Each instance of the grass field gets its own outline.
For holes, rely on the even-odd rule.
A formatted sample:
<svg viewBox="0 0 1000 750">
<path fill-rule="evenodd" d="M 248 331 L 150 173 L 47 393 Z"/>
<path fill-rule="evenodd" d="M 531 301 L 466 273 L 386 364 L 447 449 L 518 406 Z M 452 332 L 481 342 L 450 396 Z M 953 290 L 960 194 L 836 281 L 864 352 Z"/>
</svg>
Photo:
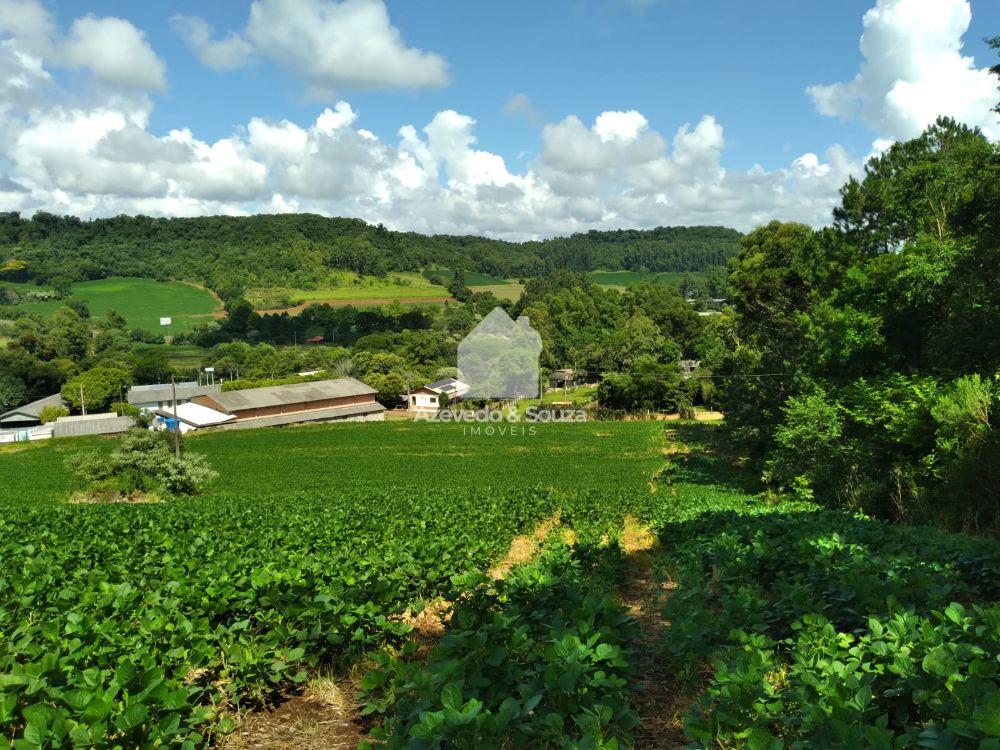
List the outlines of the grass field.
<svg viewBox="0 0 1000 750">
<path fill-rule="evenodd" d="M 64 502 L 76 485 L 62 463 L 76 452 L 113 447 L 108 439 L 59 440 L 0 448 L 0 730 L 19 747 L 87 746 L 212 748 L 252 711 L 231 748 L 356 747 L 366 725 L 346 695 L 362 694 L 367 714 L 394 748 L 412 747 L 416 736 L 432 747 L 907 747 L 932 734 L 946 747 L 992 747 L 1000 686 L 1000 607 L 1000 546 L 923 528 L 896 527 L 809 503 L 754 495 L 714 426 L 636 422 L 536 425 L 534 431 L 471 435 L 463 425 L 386 422 L 198 434 L 188 438 L 185 449 L 205 455 L 220 475 L 200 497 L 143 505 L 75 505 Z M 258 710 L 284 701 L 283 711 Z"/>
<path fill-rule="evenodd" d="M 523 285 L 514 281 L 498 284 L 494 284 L 469 287 L 474 292 L 488 292 L 494 294 L 497 298 L 512 301 L 517 301 L 520 297 L 523 290 Z"/>
<path fill-rule="evenodd" d="M 685 275 L 684 273 L 674 272 L 648 273 L 644 274 L 633 271 L 610 271 L 600 270 L 591 272 L 594 282 L 601 286 L 622 287 L 632 286 L 644 282 L 665 285 L 677 285 Z M 686 274 L 696 279 L 704 275 L 700 272 L 690 272 Z"/>
<path fill-rule="evenodd" d="M 86 300 L 92 315 L 101 316 L 112 308 L 124 316 L 129 326 L 159 333 L 166 331 L 159 323 L 161 317 L 172 317 L 171 332 L 189 331 L 197 322 L 208 322 L 219 308 L 218 302 L 209 292 L 191 285 L 178 282 L 159 282 L 148 279 L 132 278 L 110 278 L 73 284 L 72 296 Z M 64 304 L 63 300 L 21 303 L 17 308 L 47 316 Z M 22 292 L 43 288 L 26 284 L 9 285 Z"/>
<path fill-rule="evenodd" d="M 658 428 L 652 424 L 616 423 L 585 425 L 561 424 L 538 425 L 537 434 L 517 440 L 511 437 L 464 436 L 460 425 L 387 422 L 362 425 L 339 424 L 231 432 L 206 432 L 188 437 L 188 449 L 206 455 L 221 475 L 203 497 L 207 500 L 244 493 L 283 496 L 296 493 L 330 491 L 342 485 L 364 484 L 415 489 L 441 489 L 467 487 L 520 488 L 542 486 L 581 488 L 622 482 L 640 486 L 656 465 Z M 108 439 L 82 439 L 20 444 L 6 450 L 0 447 L 0 476 L 9 481 L 0 482 L 0 501 L 60 502 L 74 481 L 62 465 L 63 459 L 75 451 L 110 446 Z M 610 468 L 603 459 L 613 448 L 617 458 Z M 380 467 L 376 475 L 369 474 L 371 465 Z M 282 482 L 270 481 L 281 474 Z"/>
<path fill-rule="evenodd" d="M 509 283 L 507 280 L 481 272 L 471 271 L 466 271 L 464 274 L 466 285 L 471 288 L 498 285 L 504 285 Z M 449 282 L 453 276 L 453 271 L 446 269 L 425 269 L 422 273 L 423 277 L 429 278 L 435 275 Z"/>
<path fill-rule="evenodd" d="M 281 287 L 259 288 L 248 290 L 247 298 L 255 308 L 261 310 L 285 307 L 295 307 L 304 303 L 331 301 L 349 301 L 368 304 L 386 304 L 398 299 L 448 298 L 449 292 L 443 287 L 431 284 L 420 273 L 391 273 L 384 278 L 365 276 L 345 271 L 331 273 L 329 282 L 312 289 Z"/>
</svg>

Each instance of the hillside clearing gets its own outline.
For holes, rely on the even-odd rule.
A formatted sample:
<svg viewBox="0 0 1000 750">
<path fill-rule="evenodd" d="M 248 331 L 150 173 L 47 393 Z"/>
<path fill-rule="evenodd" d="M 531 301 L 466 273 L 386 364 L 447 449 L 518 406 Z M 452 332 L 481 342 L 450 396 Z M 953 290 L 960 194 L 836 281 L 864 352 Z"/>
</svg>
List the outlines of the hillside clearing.
<svg viewBox="0 0 1000 750">
<path fill-rule="evenodd" d="M 72 285 L 71 297 L 86 300 L 92 316 L 102 316 L 112 309 L 124 316 L 128 326 L 156 333 L 167 333 L 167 328 L 160 325 L 160 318 L 168 317 L 172 319 L 170 332 L 175 333 L 191 330 L 196 323 L 206 322 L 221 314 L 220 304 L 212 293 L 195 285 L 179 282 L 162 282 L 139 278 L 109 278 L 95 281 L 78 282 Z M 15 308 L 47 316 L 65 304 L 65 300 L 24 301 Z M 44 288 L 26 284 L 4 284 L 22 293 Z"/>
</svg>

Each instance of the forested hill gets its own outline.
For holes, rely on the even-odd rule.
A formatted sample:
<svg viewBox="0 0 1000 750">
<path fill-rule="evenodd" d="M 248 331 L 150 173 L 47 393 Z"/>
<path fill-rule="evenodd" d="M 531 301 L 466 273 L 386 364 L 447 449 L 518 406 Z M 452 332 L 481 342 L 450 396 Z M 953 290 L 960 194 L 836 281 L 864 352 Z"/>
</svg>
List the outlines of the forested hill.
<svg viewBox="0 0 1000 750">
<path fill-rule="evenodd" d="M 378 275 L 390 271 L 409 271 L 432 267 L 479 271 L 501 277 L 533 276 L 551 269 L 582 271 L 601 269 L 664 271 L 699 271 L 723 264 L 738 251 L 741 233 L 724 227 L 667 227 L 650 230 L 592 231 L 563 238 L 517 243 L 472 236 L 427 235 L 392 231 L 356 219 L 328 218 L 311 214 L 259 215 L 244 217 L 160 218 L 123 216 L 87 221 L 40 212 L 28 220 L 15 213 L 0 213 L 0 266 L 16 259 L 28 264 L 18 275 L 24 280 L 49 282 L 60 278 L 75 281 L 113 276 L 141 276 L 159 279 L 176 278 L 200 281 L 214 288 L 237 282 L 248 284 L 287 284 L 291 277 L 304 282 L 333 268 Z"/>
</svg>

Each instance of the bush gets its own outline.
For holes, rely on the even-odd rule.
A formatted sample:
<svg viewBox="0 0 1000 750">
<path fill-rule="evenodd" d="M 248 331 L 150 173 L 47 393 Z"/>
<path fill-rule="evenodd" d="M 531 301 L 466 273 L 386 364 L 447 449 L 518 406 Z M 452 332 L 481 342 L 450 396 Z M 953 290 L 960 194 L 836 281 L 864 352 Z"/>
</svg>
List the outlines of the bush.
<svg viewBox="0 0 1000 750">
<path fill-rule="evenodd" d="M 204 457 L 196 454 L 187 454 L 177 459 L 171 446 L 172 436 L 135 428 L 124 434 L 115 450 L 108 454 L 94 452 L 75 455 L 66 460 L 68 467 L 91 487 L 113 488 L 123 495 L 160 490 L 173 494 L 193 495 L 198 493 L 202 487 L 217 476 Z"/>
<path fill-rule="evenodd" d="M 47 424 L 53 422 L 62 417 L 70 415 L 70 411 L 67 407 L 50 405 L 42 408 L 39 412 L 39 419 L 43 424 Z"/>
<path fill-rule="evenodd" d="M 137 407 L 127 402 L 122 402 L 118 401 L 111 404 L 109 409 L 119 416 L 129 416 L 134 418 L 139 416 L 141 410 Z"/>
</svg>

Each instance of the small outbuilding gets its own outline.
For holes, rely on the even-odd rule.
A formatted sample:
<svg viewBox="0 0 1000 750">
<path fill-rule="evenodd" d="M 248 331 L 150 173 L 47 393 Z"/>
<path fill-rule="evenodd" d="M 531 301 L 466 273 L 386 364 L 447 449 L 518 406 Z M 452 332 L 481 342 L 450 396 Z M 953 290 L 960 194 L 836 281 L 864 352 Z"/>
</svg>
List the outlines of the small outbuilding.
<svg viewBox="0 0 1000 750">
<path fill-rule="evenodd" d="M 48 406 L 61 407 L 65 405 L 60 394 L 50 396 L 40 399 L 0 414 L 0 427 L 14 429 L 33 427 L 41 424 L 40 411 Z"/>
<path fill-rule="evenodd" d="M 582 382 L 582 374 L 573 369 L 565 368 L 554 370 L 549 377 L 549 383 L 551 387 L 562 388 L 566 388 L 576 386 Z"/>
<path fill-rule="evenodd" d="M 235 420 L 235 416 L 211 408 L 197 403 L 189 402 L 176 406 L 176 417 L 181 433 L 186 433 L 192 430 L 219 425 Z M 157 409 L 153 413 L 156 417 L 156 423 L 163 429 L 170 428 L 175 417 L 174 410 L 170 405 L 162 409 Z"/>
<path fill-rule="evenodd" d="M 694 374 L 700 365 L 701 361 L 693 359 L 681 359 L 678 364 L 681 370 L 683 377 L 687 378 Z"/>
<path fill-rule="evenodd" d="M 123 433 L 135 426 L 135 420 L 131 417 L 118 415 L 114 413 L 99 413 L 95 414 L 60 417 L 52 425 L 52 434 L 54 438 L 67 437 L 75 437 L 101 435 L 111 435 Z"/>
</svg>

